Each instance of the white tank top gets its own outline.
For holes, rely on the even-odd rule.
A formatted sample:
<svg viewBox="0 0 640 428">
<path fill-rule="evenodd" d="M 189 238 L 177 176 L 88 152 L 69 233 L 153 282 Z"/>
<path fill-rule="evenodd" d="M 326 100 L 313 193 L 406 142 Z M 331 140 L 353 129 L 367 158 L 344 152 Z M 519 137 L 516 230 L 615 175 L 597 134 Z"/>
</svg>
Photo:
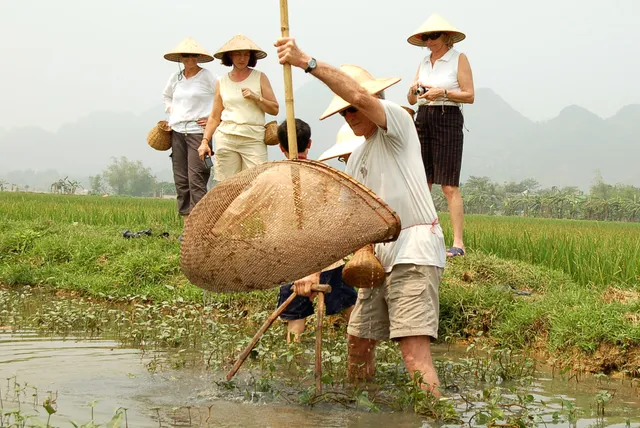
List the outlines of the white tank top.
<svg viewBox="0 0 640 428">
<path fill-rule="evenodd" d="M 460 53 L 454 49 L 449 49 L 445 54 L 432 65 L 430 59 L 430 54 L 425 57 L 420 66 L 419 73 L 419 81 L 425 85 L 429 85 L 455 92 L 460 90 L 458 79 L 458 65 Z M 442 98 L 434 101 L 430 101 L 423 99 L 418 99 L 418 105 L 447 105 L 460 106 L 455 102 Z"/>
<path fill-rule="evenodd" d="M 218 128 L 219 131 L 230 135 L 242 136 L 259 140 L 264 139 L 264 134 L 265 114 L 255 101 L 242 97 L 242 88 L 248 88 L 262 97 L 261 86 L 261 72 L 253 69 L 247 78 L 240 82 L 235 82 L 231 80 L 228 73 L 223 76 L 220 80 L 220 92 L 222 99 L 224 108 L 221 115 L 221 123 Z"/>
</svg>

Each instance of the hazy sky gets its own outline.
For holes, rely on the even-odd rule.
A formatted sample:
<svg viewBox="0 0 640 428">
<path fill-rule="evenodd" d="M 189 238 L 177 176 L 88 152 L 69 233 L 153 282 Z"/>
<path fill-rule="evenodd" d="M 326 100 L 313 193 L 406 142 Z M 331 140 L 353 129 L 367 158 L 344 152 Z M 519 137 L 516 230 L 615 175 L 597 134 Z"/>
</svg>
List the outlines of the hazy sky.
<svg viewBox="0 0 640 428">
<path fill-rule="evenodd" d="M 467 34 L 467 39 L 455 46 L 470 58 L 476 88 L 490 87 L 521 113 L 535 121 L 551 118 L 567 105 L 578 104 L 603 117 L 611 116 L 625 104 L 640 103 L 639 59 L 637 53 L 640 36 L 640 0 L 538 0 L 534 1 L 488 0 L 425 1 L 421 0 L 289 0 L 290 28 L 302 49 L 319 59 L 333 64 L 352 63 L 361 65 L 378 77 L 399 76 L 404 79 L 388 95 L 391 100 L 402 101 L 425 50 L 409 45 L 405 39 L 435 11 Z M 3 64 L 0 82 L 0 128 L 35 125 L 52 131 L 95 110 L 129 111 L 137 113 L 159 106 L 165 81 L 178 66 L 163 59 L 163 54 L 190 35 L 213 53 L 236 33 L 245 33 L 270 55 L 257 65 L 270 79 L 282 106 L 284 102 L 282 70 L 272 45 L 280 33 L 279 0 L 240 0 L 236 1 L 164 0 L 1 0 L 0 27 Z M 294 86 L 298 87 L 311 78 L 300 71 L 294 71 Z M 218 75 L 229 70 L 217 62 L 204 65 Z"/>
</svg>

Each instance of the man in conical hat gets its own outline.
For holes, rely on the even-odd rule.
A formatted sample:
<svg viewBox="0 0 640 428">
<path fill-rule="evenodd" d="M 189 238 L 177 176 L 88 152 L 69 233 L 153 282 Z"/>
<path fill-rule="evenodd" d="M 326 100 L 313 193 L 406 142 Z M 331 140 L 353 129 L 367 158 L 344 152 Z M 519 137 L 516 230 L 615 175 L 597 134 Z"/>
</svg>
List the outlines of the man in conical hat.
<svg viewBox="0 0 640 428">
<path fill-rule="evenodd" d="M 351 129 L 348 124 L 344 123 L 338 132 L 336 139 L 336 144 L 328 149 L 319 156 L 318 161 L 324 161 L 336 158 L 340 161 L 346 163 L 351 153 L 365 142 L 365 138 L 362 136 L 356 136 Z"/>
<path fill-rule="evenodd" d="M 386 273 L 385 283 L 379 287 L 359 289 L 357 302 L 348 325 L 348 369 L 352 378 L 372 378 L 375 372 L 375 347 L 378 340 L 392 339 L 398 341 L 407 370 L 413 376 L 417 374 L 423 381 L 422 387 L 438 396 L 438 378 L 431 358 L 430 345 L 432 338 L 437 338 L 439 312 L 438 289 L 446 259 L 443 235 L 429 190 L 421 158 L 420 143 L 411 117 L 402 107 L 383 99 L 382 91 L 401 80 L 397 78 L 375 78 L 363 68 L 353 65 L 344 65 L 339 69 L 317 60 L 299 49 L 293 38 L 281 38 L 276 43 L 280 63 L 300 68 L 322 81 L 336 94 L 320 119 L 339 113 L 357 136 L 364 136 L 365 142 L 352 153 L 347 164 L 346 172 L 376 193 L 399 215 L 403 229 L 395 242 L 376 245 L 375 251 Z M 309 294 L 311 285 L 320 282 L 316 274 L 295 282 L 296 293 Z"/>
<path fill-rule="evenodd" d="M 342 314 L 348 322 L 356 301 L 357 295 L 355 289 L 344 282 L 342 278 L 342 273 L 345 263 L 342 259 L 322 270 L 319 274 L 319 283 L 330 285 L 332 290 L 325 296 L 326 314 L 331 315 Z M 304 296 L 297 296 L 286 308 L 279 317 L 287 323 L 287 344 L 292 341 L 299 342 L 301 334 L 305 331 L 305 319 L 314 313 L 314 308 L 310 297 Z M 296 119 L 296 138 L 299 159 L 307 159 L 307 155 L 312 143 L 310 126 L 301 119 Z M 289 151 L 287 127 L 286 119 L 278 127 L 278 137 L 280 148 L 287 159 L 289 158 Z M 291 284 L 287 284 L 280 287 L 278 299 L 278 306 L 284 303 L 292 293 Z M 344 146 L 349 136 L 347 130 L 342 130 L 338 134 L 336 146 Z M 348 158 L 352 145 L 335 151 L 335 156 L 330 153 L 327 159 L 341 155 Z M 359 138 L 350 133 L 355 140 Z"/>
</svg>

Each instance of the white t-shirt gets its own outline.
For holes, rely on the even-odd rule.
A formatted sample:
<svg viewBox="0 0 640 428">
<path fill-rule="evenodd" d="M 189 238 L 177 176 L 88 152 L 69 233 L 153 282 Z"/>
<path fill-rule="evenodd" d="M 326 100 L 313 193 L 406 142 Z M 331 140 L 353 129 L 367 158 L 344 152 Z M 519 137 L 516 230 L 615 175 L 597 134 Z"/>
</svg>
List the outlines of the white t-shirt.
<svg viewBox="0 0 640 428">
<path fill-rule="evenodd" d="M 445 267 L 446 255 L 443 235 L 427 183 L 418 136 L 411 116 L 399 106 L 388 101 L 381 100 L 387 118 L 387 130 L 380 128 L 350 155 L 345 172 L 350 175 L 373 191 L 399 215 L 402 229 L 397 240 L 390 243 L 376 244 L 376 254 L 386 272 L 390 272 L 395 264 L 410 264 Z"/>
<path fill-rule="evenodd" d="M 168 122 L 172 129 L 178 132 L 187 133 L 203 133 L 204 128 L 197 125 L 197 120 L 209 116 L 212 110 L 217 80 L 217 79 L 209 70 L 201 69 L 196 75 L 189 78 L 182 75 L 181 79 L 178 79 L 180 73 L 175 73 L 171 75 L 163 92 L 165 111 L 171 110 Z"/>
</svg>

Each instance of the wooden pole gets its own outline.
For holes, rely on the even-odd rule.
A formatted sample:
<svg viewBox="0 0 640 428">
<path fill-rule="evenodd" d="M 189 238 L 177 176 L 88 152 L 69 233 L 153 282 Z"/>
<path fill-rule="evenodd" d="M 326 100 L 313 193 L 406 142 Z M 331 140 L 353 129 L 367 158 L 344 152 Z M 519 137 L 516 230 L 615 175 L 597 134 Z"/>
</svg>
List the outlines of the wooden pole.
<svg viewBox="0 0 640 428">
<path fill-rule="evenodd" d="M 231 380 L 241 366 L 264 333 L 281 314 L 286 308 L 295 298 L 298 295 L 294 292 L 289 296 L 290 297 L 272 313 L 263 324 L 254 336 L 248 345 L 243 350 L 231 369 L 226 376 L 227 381 Z M 322 284 L 312 285 L 312 291 L 320 292 L 323 297 L 323 293 L 330 292 L 332 288 L 328 285 Z M 322 301 L 324 307 L 324 298 Z"/>
<path fill-rule="evenodd" d="M 320 292 L 317 297 L 316 314 L 317 319 L 316 330 L 315 359 L 315 371 L 316 393 L 318 395 L 322 393 L 322 333 L 323 317 L 325 309 L 325 297 L 324 293 Z"/>
<path fill-rule="evenodd" d="M 294 102 L 292 80 L 292 72 L 290 64 L 284 64 L 284 77 L 285 93 L 286 113 L 289 155 L 289 159 L 298 159 L 298 152 L 295 121 Z M 281 33 L 283 37 L 289 37 L 288 0 L 280 0 Z"/>
</svg>

